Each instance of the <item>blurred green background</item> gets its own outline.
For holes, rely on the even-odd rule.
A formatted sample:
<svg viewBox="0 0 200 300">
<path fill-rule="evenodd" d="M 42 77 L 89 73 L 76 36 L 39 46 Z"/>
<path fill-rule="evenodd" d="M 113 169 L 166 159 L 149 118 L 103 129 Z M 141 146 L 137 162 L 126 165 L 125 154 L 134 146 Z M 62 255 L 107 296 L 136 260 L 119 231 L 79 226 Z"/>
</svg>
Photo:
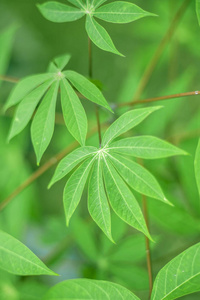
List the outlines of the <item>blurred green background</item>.
<svg viewBox="0 0 200 300">
<path fill-rule="evenodd" d="M 87 189 L 69 227 L 65 226 L 64 214 L 62 202 L 62 193 L 66 178 L 47 191 L 47 186 L 54 170 L 53 166 L 18 196 L 0 213 L 0 227 L 23 242 L 61 277 L 18 277 L 10 275 L 5 272 L 0 272 L 0 299 L 15 300 L 23 300 L 40 299 L 49 286 L 66 279 L 81 277 L 109 280 L 126 286 L 143 299 L 148 299 L 148 278 L 146 269 L 144 237 L 123 223 L 113 214 L 113 232 L 117 245 L 111 244 L 92 221 L 87 210 L 86 196 Z M 151 116 L 128 135 L 138 134 L 153 135 L 170 141 L 189 152 L 190 156 L 154 161 L 148 161 L 144 164 L 158 179 L 169 200 L 175 204 L 173 208 L 152 199 L 147 199 L 150 217 L 150 230 L 156 241 L 152 246 L 153 277 L 168 261 L 193 244 L 199 242 L 200 226 L 200 213 L 199 198 L 195 181 L 193 166 L 194 156 L 200 131 L 200 115 L 199 96 L 195 96 L 159 102 L 164 108 Z M 84 19 L 72 23 L 58 24 L 52 23 L 44 19 L 37 9 L 36 4 L 45 1 L 25 0 L 0 0 L 0 74 L 20 78 L 33 74 L 45 72 L 50 60 L 57 56 L 68 52 L 72 54 L 69 68 L 88 76 L 88 60 L 87 37 L 84 27 Z M 126 102 L 132 100 L 144 71 L 169 27 L 174 16 L 184 0 L 150 0 L 129 0 L 146 10 L 155 13 L 158 17 L 145 18 L 127 25 L 118 25 L 101 22 L 109 32 L 118 50 L 124 54 L 125 58 L 104 52 L 93 46 L 93 61 L 94 77 L 102 82 L 104 94 L 109 103 Z M 195 12 L 195 0 L 190 2 L 170 42 L 165 49 L 141 97 L 146 98 L 177 93 L 199 90 L 200 66 L 199 38 L 200 32 Z M 0 114 L 0 200 L 1 202 L 37 169 L 35 157 L 28 128 L 7 145 L 6 139 L 14 110 L 12 109 L 6 114 Z M 57 124 L 53 139 L 42 160 L 42 165 L 63 149 L 69 146 L 74 140 L 63 124 Z M 15 83 L 3 81 L 0 84 L 0 103 L 1 109 Z M 82 100 L 87 112 L 90 129 L 96 125 L 93 105 Z M 114 116 L 102 111 L 100 120 L 109 123 L 129 108 L 117 109 Z M 98 145 L 98 136 L 95 134 L 86 141 L 88 145 Z M 184 299 L 200 299 L 199 293 L 181 298 Z M 61 111 L 58 104 L 57 112 Z"/>
</svg>

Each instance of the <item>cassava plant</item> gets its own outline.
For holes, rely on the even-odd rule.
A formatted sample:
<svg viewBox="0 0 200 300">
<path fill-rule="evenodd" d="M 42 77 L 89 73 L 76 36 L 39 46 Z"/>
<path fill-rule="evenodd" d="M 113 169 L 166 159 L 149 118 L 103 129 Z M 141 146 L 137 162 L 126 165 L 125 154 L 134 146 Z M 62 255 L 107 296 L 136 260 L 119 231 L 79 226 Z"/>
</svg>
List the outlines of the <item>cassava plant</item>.
<svg viewBox="0 0 200 300">
<path fill-rule="evenodd" d="M 180 19 L 192 1 L 186 0 L 182 4 L 143 75 L 142 80 L 134 86 L 135 98 L 123 96 L 121 101 L 108 100 L 104 83 L 93 75 L 97 72 L 94 65 L 99 55 L 103 55 L 98 67 L 107 72 L 107 65 L 103 59 L 105 50 L 111 58 L 115 54 L 119 56 L 120 63 L 125 64 L 127 59 L 116 48 L 109 34 L 99 21 L 121 24 L 130 23 L 144 17 L 150 17 L 149 24 L 157 17 L 157 12 L 151 13 L 130 2 L 122 1 L 90 0 L 65 0 L 61 2 L 45 2 L 37 5 L 37 13 L 46 26 L 57 26 L 55 30 L 60 30 L 63 22 L 66 29 L 69 23 L 84 18 L 86 33 L 83 38 L 88 41 L 87 57 L 82 56 L 86 53 L 83 45 L 74 38 L 74 46 L 77 46 L 84 61 L 88 61 L 88 74 L 79 72 L 75 67 L 68 67 L 75 54 L 69 54 L 66 48 L 48 63 L 47 72 L 27 76 L 21 80 L 1 74 L 1 80 L 16 83 L 2 108 L 5 116 L 13 117 L 7 140 L 11 142 L 0 150 L 1 157 L 5 156 L 6 168 L 12 170 L 13 165 L 17 164 L 16 171 L 10 178 L 27 177 L 27 173 L 22 171 L 18 161 L 22 161 L 23 136 L 21 132 L 26 130 L 27 125 L 31 121 L 30 132 L 38 169 L 12 193 L 0 203 L 0 266 L 1 270 L 0 289 L 1 299 L 16 300 L 42 299 L 46 300 L 73 299 L 81 300 L 92 299 L 128 299 L 174 300 L 189 295 L 189 299 L 198 299 L 200 290 L 200 254 L 199 231 L 200 210 L 198 205 L 200 190 L 200 142 L 196 143 L 200 130 L 192 123 L 189 127 L 189 143 L 184 145 L 188 132 L 171 139 L 169 133 L 180 126 L 182 120 L 174 117 L 181 109 L 177 105 L 176 98 L 200 95 L 199 91 L 182 93 L 144 99 L 140 98 L 166 46 L 170 41 Z M 41 199 L 45 202 L 42 213 L 52 207 L 56 212 L 59 199 L 63 199 L 62 209 L 57 218 L 45 221 L 41 213 L 39 231 L 43 233 L 46 239 L 55 242 L 50 254 L 46 254 L 42 260 L 35 244 L 30 250 L 26 241 L 22 243 L 20 234 L 28 224 L 25 214 L 29 197 L 37 198 L 37 193 L 32 191 L 20 199 L 22 191 L 53 165 L 57 165 L 48 185 L 49 193 L 46 189 Z M 12 26 L 0 34 L 0 74 L 6 73 L 17 26 Z M 70 271 L 70 266 L 65 263 L 70 259 L 70 255 L 84 262 L 81 272 L 74 276 L 73 271 L 66 277 L 61 267 Z M 67 142 L 67 148 L 43 163 L 43 158 L 57 147 L 56 139 Z M 2 158 L 2 192 L 6 185 L 10 191 L 8 172 L 4 172 Z M 173 98 L 173 107 L 166 103 L 162 106 L 146 104 Z M 44 277 L 40 280 L 38 275 L 62 276 L 50 281 Z M 192 233 L 191 237 L 183 245 L 179 237 Z M 38 206 L 32 203 L 30 207 L 31 214 L 37 215 Z M 196 0 L 196 9 L 198 20 L 200 20 L 200 1 Z M 178 78 L 179 87 L 185 86 L 185 78 Z M 199 121 L 199 106 L 192 110 L 198 113 L 193 119 Z M 64 124 L 62 131 L 58 128 L 54 131 L 56 123 Z M 172 232 L 172 243 L 175 247 L 169 246 L 169 232 Z M 14 140 L 20 145 L 20 151 L 16 150 Z M 76 26 L 73 30 L 74 22 L 70 28 L 76 36 Z M 149 3 L 148 7 L 153 11 L 154 5 Z M 17 104 L 14 114 L 11 108 Z M 194 171 L 189 163 L 192 159 Z M 190 196 L 193 200 L 185 204 Z M 186 107 L 183 114 L 189 114 Z M 18 214 L 21 218 L 18 227 Z M 139 75 L 131 70 L 134 74 L 134 78 Z M 118 72 L 117 66 L 111 66 Z M 192 13 L 193 19 L 195 14 L 193 8 Z M 172 254 L 166 252 L 170 248 Z M 63 222 L 63 207 L 65 218 Z M 195 138 L 194 144 L 190 139 Z M 163 245 L 162 252 L 159 245 Z M 59 261 L 60 265 L 53 265 Z M 135 108 L 138 103 L 141 107 Z M 82 21 L 78 21 L 81 27 Z"/>
</svg>

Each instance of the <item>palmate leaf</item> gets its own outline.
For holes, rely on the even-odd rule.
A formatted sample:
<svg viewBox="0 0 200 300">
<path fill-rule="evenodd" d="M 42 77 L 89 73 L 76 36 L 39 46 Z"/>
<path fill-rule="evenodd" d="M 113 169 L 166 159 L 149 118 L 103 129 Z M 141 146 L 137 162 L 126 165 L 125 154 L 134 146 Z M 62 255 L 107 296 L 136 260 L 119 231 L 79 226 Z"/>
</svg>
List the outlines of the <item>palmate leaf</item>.
<svg viewBox="0 0 200 300">
<path fill-rule="evenodd" d="M 67 65 L 70 60 L 71 56 L 70 54 L 64 54 L 64 55 L 56 57 L 54 60 L 54 61 L 56 65 L 59 69 L 60 71 L 64 69 L 63 68 Z"/>
<path fill-rule="evenodd" d="M 81 165 L 71 176 L 67 182 L 67 183 L 64 189 L 63 197 L 65 214 L 66 218 L 66 223 L 68 227 L 69 223 L 69 222 L 74 212 L 80 201 L 86 181 L 89 175 L 89 173 L 91 169 L 94 162 L 94 158 L 89 158 L 81 164 Z"/>
<path fill-rule="evenodd" d="M 63 159 L 60 162 L 57 167 L 49 185 L 49 188 L 56 182 L 63 178 L 65 176 L 75 167 L 81 162 L 90 156 L 94 155 L 97 153 L 98 149 L 94 147 L 89 146 L 85 146 L 77 149 L 72 152 Z"/>
<path fill-rule="evenodd" d="M 88 208 L 89 212 L 93 219 L 107 236 L 113 243 L 113 239 L 111 233 L 111 219 L 110 210 L 104 188 L 102 173 L 101 164 L 101 157 L 99 156 L 97 160 L 95 162 L 91 174 L 89 182 L 88 195 Z"/>
<path fill-rule="evenodd" d="M 30 120 L 40 100 L 43 96 L 44 94 L 52 83 L 54 79 L 51 79 L 40 85 L 37 89 L 34 90 L 30 93 L 22 100 L 17 108 L 9 134 L 8 140 L 12 139 L 12 138 L 23 130 Z"/>
<path fill-rule="evenodd" d="M 108 33 L 107 32 L 101 25 L 96 22 L 94 18 L 93 18 L 89 15 L 87 15 L 86 20 L 86 30 L 89 37 L 94 44 L 101 49 L 105 51 L 111 52 L 118 55 L 123 56 L 116 48 L 113 43 Z"/>
<path fill-rule="evenodd" d="M 23 244 L 19 241 L 10 235 L 0 230 L 0 268 L 8 272 L 18 275 L 58 275 L 46 267 L 42 261 L 28 248 Z"/>
<path fill-rule="evenodd" d="M 61 100 L 63 115 L 65 122 L 66 125 L 69 131 L 82 146 L 84 146 L 87 132 L 87 117 L 84 109 L 77 95 L 71 86 L 65 78 L 63 79 L 62 79 L 60 83 L 61 93 Z"/>
<path fill-rule="evenodd" d="M 58 23 L 75 21 L 81 18 L 85 15 L 85 12 L 80 10 L 80 9 L 57 2 L 51 1 L 49 2 L 45 2 L 47 3 L 37 5 L 41 13 L 47 20 Z"/>
<path fill-rule="evenodd" d="M 102 142 L 102 146 L 106 147 L 112 140 L 131 129 L 140 123 L 148 116 L 153 112 L 161 108 L 160 106 L 156 107 L 152 107 L 139 109 L 132 110 L 126 113 L 125 113 L 121 116 L 108 128 L 103 137 Z"/>
<path fill-rule="evenodd" d="M 118 1 L 99 7 L 107 0 L 88 0 L 83 3 L 82 1 L 74 0 L 76 1 L 70 0 L 68 1 L 77 7 L 74 7 L 64 4 L 57 2 L 47 2 L 37 6 L 42 14 L 47 20 L 58 23 L 74 21 L 79 19 L 86 15 L 86 22 L 85 27 L 88 35 L 91 40 L 95 45 L 101 49 L 118 55 L 123 56 L 115 47 L 110 36 L 104 28 L 96 21 L 94 17 L 101 19 L 108 22 L 121 23 L 128 23 L 147 16 L 154 15 L 143 10 L 137 6 L 131 3 L 122 1 Z"/>
<path fill-rule="evenodd" d="M 83 279 L 72 279 L 74 280 L 69 280 L 59 283 L 50 289 L 42 300 L 61 300 L 59 299 L 68 300 L 72 299 L 77 300 L 84 300 L 88 299 L 103 300 L 101 299 L 110 300 L 114 300 L 112 299 L 121 300 L 138 300 L 140 299 L 127 289 L 117 284 L 109 282 L 97 280 Z"/>
<path fill-rule="evenodd" d="M 42 102 L 37 111 L 32 123 L 31 130 L 31 135 L 32 141 L 36 155 L 37 159 L 37 160 L 38 165 L 40 161 L 42 156 L 49 144 L 53 135 L 54 128 L 55 124 L 55 112 L 57 96 L 58 91 L 59 83 L 57 80 L 56 82 L 52 84 L 52 85 L 46 94 Z"/>
<path fill-rule="evenodd" d="M 199 283 L 200 279 L 200 263 L 199 265 L 200 257 L 200 243 L 199 243 L 189 248 L 173 259 L 166 265 L 161 270 L 158 274 L 154 283 L 151 300 L 173 300 L 181 297 L 185 295 L 200 291 L 200 287 Z"/>
<path fill-rule="evenodd" d="M 124 179 L 132 188 L 138 192 L 147 196 L 155 198 L 169 204 L 168 200 L 166 199 L 160 186 L 157 181 L 152 174 L 143 167 L 137 163 L 136 163 L 129 159 L 125 158 L 120 155 L 115 154 L 109 155 L 109 152 L 108 154 L 114 165 L 120 174 Z"/>
<path fill-rule="evenodd" d="M 149 233 L 144 219 L 139 205 L 136 200 L 134 196 L 128 187 L 110 162 L 108 158 L 107 159 L 103 154 L 104 158 L 104 162 L 103 166 L 105 183 L 107 194 L 111 205 L 116 214 L 125 222 L 138 230 L 142 232 L 151 239 L 150 235 Z"/>
<path fill-rule="evenodd" d="M 88 99 L 97 104 L 101 106 L 106 108 L 112 112 L 112 110 L 109 106 L 103 95 L 100 91 L 93 83 L 83 76 L 73 71 L 65 71 L 63 72 L 66 77 L 79 92 Z"/>
<path fill-rule="evenodd" d="M 178 148 L 167 142 L 156 137 L 150 136 L 137 136 L 139 137 L 134 137 L 122 139 L 118 141 L 114 142 L 109 145 L 109 150 L 111 153 L 114 152 L 137 157 L 145 159 L 155 159 L 168 157 L 178 155 L 184 155 L 188 154 L 184 151 Z"/>
<path fill-rule="evenodd" d="M 199 140 L 196 152 L 194 165 L 195 169 L 195 174 L 197 185 L 199 192 L 200 195 L 200 138 Z"/>
<path fill-rule="evenodd" d="M 94 16 L 105 21 L 115 23 L 127 23 L 132 22 L 146 16 L 154 16 L 156 15 L 147 12 L 142 9 L 136 5 L 128 2 L 122 1 L 115 1 L 117 2 L 110 3 L 100 7 L 94 12 Z"/>
</svg>

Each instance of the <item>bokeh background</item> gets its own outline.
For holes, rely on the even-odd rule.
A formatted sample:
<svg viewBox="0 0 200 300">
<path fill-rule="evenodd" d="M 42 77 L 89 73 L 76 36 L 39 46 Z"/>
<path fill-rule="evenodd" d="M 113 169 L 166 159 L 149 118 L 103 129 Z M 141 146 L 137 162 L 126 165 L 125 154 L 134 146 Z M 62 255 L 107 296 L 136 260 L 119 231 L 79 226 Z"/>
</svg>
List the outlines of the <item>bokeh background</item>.
<svg viewBox="0 0 200 300">
<path fill-rule="evenodd" d="M 54 166 L 46 171 L 25 190 L 15 197 L 0 214 L 0 227 L 23 242 L 61 277 L 16 277 L 0 270 L 0 298 L 8 300 L 26 300 L 41 299 L 46 290 L 51 286 L 62 280 L 81 277 L 109 280 L 126 286 L 143 299 L 148 298 L 148 277 L 146 269 L 144 237 L 123 223 L 114 215 L 112 216 L 113 232 L 117 244 L 113 245 L 100 231 L 91 219 L 87 210 L 87 188 L 79 206 L 71 221 L 69 228 L 66 228 L 62 201 L 62 193 L 66 178 L 59 182 L 48 191 L 47 186 L 55 168 Z M 139 134 L 152 135 L 168 140 L 189 152 L 189 156 L 145 162 L 145 166 L 157 177 L 167 197 L 175 206 L 169 207 L 156 200 L 148 199 L 150 230 L 156 242 L 152 244 L 152 258 L 154 279 L 161 267 L 181 252 L 199 241 L 200 233 L 200 214 L 199 197 L 195 181 L 193 164 L 195 150 L 200 133 L 200 96 L 192 96 L 159 102 L 165 108 L 155 113 L 127 135 Z M 76 22 L 61 24 L 52 23 L 44 19 L 35 5 L 45 1 L 25 0 L 0 0 L 0 74 L 16 78 L 22 78 L 32 74 L 45 72 L 49 62 L 56 56 L 67 53 L 73 54 L 68 67 L 88 77 L 88 43 L 84 25 L 84 18 Z M 93 71 L 95 79 L 100 81 L 104 94 L 111 105 L 132 100 L 145 70 L 178 11 L 185 1 L 181 0 L 153 0 L 128 0 L 159 16 L 146 18 L 127 25 L 118 25 L 101 22 L 110 34 L 118 50 L 124 54 L 125 58 L 105 52 L 93 46 Z M 160 57 L 140 98 L 146 98 L 200 90 L 200 56 L 199 45 L 200 31 L 195 11 L 195 1 L 190 1 L 172 28 L 174 34 L 164 48 Z M 4 201 L 13 191 L 38 169 L 30 137 L 29 127 L 8 144 L 7 137 L 14 110 L 10 109 L 5 115 L 1 110 L 14 84 L 3 79 L 0 83 L 0 201 Z M 63 124 L 58 103 L 57 112 L 57 122 L 53 139 L 41 162 L 41 167 L 59 152 L 71 145 L 74 141 Z M 83 99 L 83 101 L 88 117 L 90 130 L 96 126 L 94 106 Z M 101 121 L 108 124 L 129 108 L 117 109 L 114 116 L 101 110 Z M 98 136 L 94 133 L 87 141 L 88 145 L 98 145 Z M 196 293 L 181 299 L 200 299 L 200 294 Z M 65 4 L 65 0 L 59 0 Z M 136 196 L 141 202 L 140 196 Z"/>
</svg>

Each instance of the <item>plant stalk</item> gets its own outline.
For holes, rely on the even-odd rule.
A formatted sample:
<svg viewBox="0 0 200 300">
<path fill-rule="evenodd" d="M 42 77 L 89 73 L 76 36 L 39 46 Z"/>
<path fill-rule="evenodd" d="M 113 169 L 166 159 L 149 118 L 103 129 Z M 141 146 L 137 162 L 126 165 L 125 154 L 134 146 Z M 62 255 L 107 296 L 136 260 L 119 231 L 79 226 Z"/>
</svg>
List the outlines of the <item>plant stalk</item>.
<svg viewBox="0 0 200 300">
<path fill-rule="evenodd" d="M 91 80 L 93 77 L 93 69 L 92 52 L 92 43 L 90 38 L 88 38 L 88 51 L 89 67 L 89 76 Z M 99 109 L 98 105 L 95 104 L 95 111 L 97 123 L 98 130 L 99 142 L 99 147 L 101 148 L 102 139 L 101 132 L 101 125 L 100 120 Z"/>
</svg>

